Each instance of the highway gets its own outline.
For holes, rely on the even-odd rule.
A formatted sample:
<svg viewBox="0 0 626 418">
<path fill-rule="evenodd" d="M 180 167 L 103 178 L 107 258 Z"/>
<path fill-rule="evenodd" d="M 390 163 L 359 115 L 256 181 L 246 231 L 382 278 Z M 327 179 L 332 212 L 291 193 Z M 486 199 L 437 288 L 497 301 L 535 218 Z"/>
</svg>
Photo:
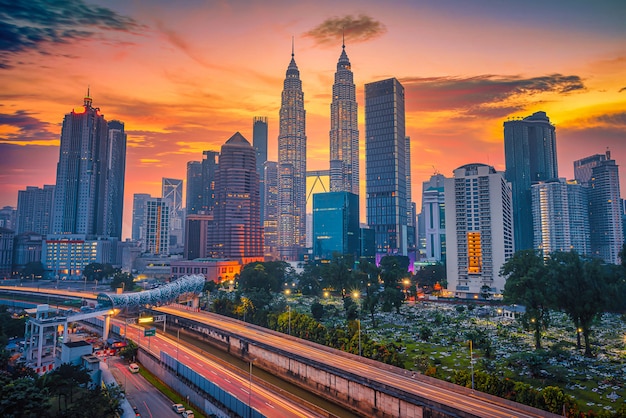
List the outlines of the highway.
<svg viewBox="0 0 626 418">
<path fill-rule="evenodd" d="M 353 375 L 356 382 L 364 377 L 393 388 L 415 398 L 419 397 L 428 398 L 481 418 L 536 418 L 550 416 L 557 416 L 544 411 L 530 412 L 489 400 L 479 392 L 467 394 L 427 382 L 419 375 L 404 375 L 388 370 L 383 367 L 371 365 L 359 360 L 357 356 L 335 354 L 332 349 L 270 331 L 223 316 L 206 312 L 193 312 L 171 307 L 160 307 L 154 309 L 167 314 L 192 319 L 219 329 L 225 330 L 248 339 L 276 347 L 292 354 L 296 357 L 305 357 L 311 361 L 330 366 Z"/>
<path fill-rule="evenodd" d="M 253 408 L 266 416 L 297 417 L 317 417 L 328 416 L 327 414 L 321 415 L 308 408 L 300 402 L 296 403 L 286 398 L 282 395 L 271 391 L 263 386 L 256 384 L 253 379 L 251 380 L 249 374 L 242 375 L 240 371 L 234 371 L 208 359 L 177 340 L 161 334 L 151 337 L 143 337 L 144 328 L 133 325 L 127 325 L 127 337 L 138 343 L 142 349 L 150 352 L 158 358 L 162 350 L 208 379 L 246 404 L 250 402 Z M 123 327 L 125 322 L 113 318 L 112 322 Z"/>
</svg>

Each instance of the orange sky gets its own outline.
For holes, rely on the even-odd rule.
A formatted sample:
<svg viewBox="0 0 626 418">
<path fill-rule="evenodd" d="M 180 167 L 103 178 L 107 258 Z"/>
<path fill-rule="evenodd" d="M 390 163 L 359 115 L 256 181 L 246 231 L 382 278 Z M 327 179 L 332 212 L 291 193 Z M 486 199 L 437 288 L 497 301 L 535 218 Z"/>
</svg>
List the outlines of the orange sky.
<svg viewBox="0 0 626 418">
<path fill-rule="evenodd" d="M 358 0 L 301 2 L 285 1 L 112 1 L 104 3 L 61 2 L 54 6 L 35 0 L 1 8 L 0 55 L 0 206 L 17 204 L 17 190 L 55 182 L 60 126 L 64 115 L 80 105 L 89 85 L 94 106 L 100 107 L 107 120 L 122 119 L 128 134 L 124 234 L 130 236 L 133 193 L 160 195 L 161 177 L 185 178 L 186 161 L 201 159 L 202 150 L 218 148 L 237 130 L 251 142 L 253 116 L 269 117 L 269 158 L 276 161 L 280 93 L 291 52 L 291 37 L 295 37 L 295 57 L 302 78 L 307 116 L 307 170 L 328 169 L 331 87 L 341 47 L 342 27 L 357 89 L 362 154 L 361 175 L 364 189 L 364 83 L 396 76 L 406 89 L 407 134 L 412 138 L 413 199 L 420 205 L 421 183 L 436 171 L 450 177 L 454 168 L 472 162 L 488 163 L 503 171 L 503 122 L 509 117 L 526 116 L 543 109 L 557 127 L 558 168 L 562 177 L 573 178 L 572 160 L 610 149 L 619 166 L 626 160 L 626 2 L 620 0 L 595 2 L 554 1 L 546 2 L 439 1 L 435 2 Z M 621 167 L 622 185 L 626 185 L 626 168 Z"/>
</svg>

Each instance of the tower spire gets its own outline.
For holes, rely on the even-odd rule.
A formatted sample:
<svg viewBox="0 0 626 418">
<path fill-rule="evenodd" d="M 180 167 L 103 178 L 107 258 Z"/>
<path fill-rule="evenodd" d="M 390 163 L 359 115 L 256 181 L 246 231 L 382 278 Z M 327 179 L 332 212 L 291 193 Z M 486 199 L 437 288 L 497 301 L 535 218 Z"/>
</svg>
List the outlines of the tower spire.
<svg viewBox="0 0 626 418">
<path fill-rule="evenodd" d="M 294 57 L 294 36 L 292 36 L 292 53 L 291 55 L 293 59 Z"/>
<path fill-rule="evenodd" d="M 92 103 L 92 99 L 90 96 L 90 87 L 88 84 L 87 94 L 84 98 L 84 107 L 87 109 L 91 108 Z"/>
<path fill-rule="evenodd" d="M 345 49 L 345 28 L 342 28 L 342 48 Z"/>
</svg>

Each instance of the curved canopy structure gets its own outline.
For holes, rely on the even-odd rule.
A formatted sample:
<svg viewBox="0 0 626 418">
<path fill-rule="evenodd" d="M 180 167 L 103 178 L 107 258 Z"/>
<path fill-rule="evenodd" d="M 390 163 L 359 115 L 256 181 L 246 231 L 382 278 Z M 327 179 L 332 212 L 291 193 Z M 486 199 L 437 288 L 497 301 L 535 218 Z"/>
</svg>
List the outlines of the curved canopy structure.
<svg viewBox="0 0 626 418">
<path fill-rule="evenodd" d="M 154 289 L 139 292 L 116 294 L 118 293 L 98 293 L 97 300 L 100 307 L 115 308 L 123 309 L 144 306 L 158 306 L 168 304 L 174 302 L 179 296 L 187 294 L 200 294 L 204 286 L 205 278 L 203 275 L 191 275 L 184 276 L 165 285 Z"/>
</svg>

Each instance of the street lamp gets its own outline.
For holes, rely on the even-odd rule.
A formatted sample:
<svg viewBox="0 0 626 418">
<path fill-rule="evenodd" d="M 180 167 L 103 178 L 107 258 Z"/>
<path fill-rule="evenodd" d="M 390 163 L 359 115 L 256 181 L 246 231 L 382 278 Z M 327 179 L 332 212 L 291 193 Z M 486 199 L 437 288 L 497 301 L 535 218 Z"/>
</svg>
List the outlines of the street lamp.
<svg viewBox="0 0 626 418">
<path fill-rule="evenodd" d="M 291 335 L 291 314 L 289 302 L 287 301 L 288 313 L 288 335 Z M 285 293 L 287 296 L 291 293 L 290 289 L 286 289 L 285 292 Z M 285 299 L 287 300 L 287 298 Z"/>
<path fill-rule="evenodd" d="M 249 358 L 249 367 L 250 365 L 249 372 L 249 398 L 248 400 L 249 412 L 248 416 L 251 417 L 252 415 L 251 397 L 252 389 L 252 372 L 253 362 L 257 359 L 253 358 Z"/>
<path fill-rule="evenodd" d="M 472 340 L 469 340 L 470 356 L 471 377 L 471 387 L 473 391 L 474 389 L 474 368 L 473 349 L 473 344 Z"/>
<path fill-rule="evenodd" d="M 361 309 L 359 296 L 360 296 L 359 292 L 355 290 L 352 294 L 353 298 L 359 300 L 359 307 L 357 320 L 358 330 L 358 352 L 360 357 L 362 353 L 361 340 L 361 330 L 360 317 L 360 313 Z"/>
</svg>

